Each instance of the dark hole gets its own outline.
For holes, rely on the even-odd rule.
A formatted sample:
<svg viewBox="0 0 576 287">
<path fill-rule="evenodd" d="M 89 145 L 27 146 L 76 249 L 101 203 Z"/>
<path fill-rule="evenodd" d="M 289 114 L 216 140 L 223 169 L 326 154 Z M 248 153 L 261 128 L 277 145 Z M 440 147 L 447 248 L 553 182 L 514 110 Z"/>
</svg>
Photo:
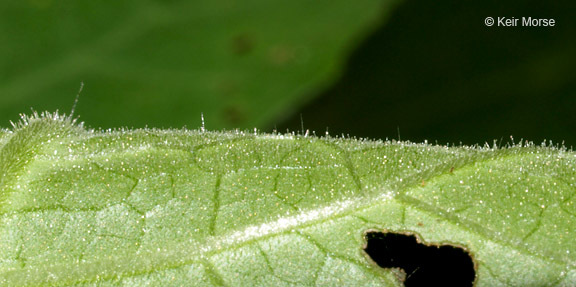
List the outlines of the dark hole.
<svg viewBox="0 0 576 287">
<path fill-rule="evenodd" d="M 373 231 L 366 233 L 367 246 L 364 250 L 381 268 L 399 268 L 403 270 L 405 274 L 404 283 L 406 287 L 423 286 L 472 286 L 475 278 L 475 272 L 474 263 L 469 253 L 462 248 L 450 245 L 428 245 L 419 243 L 415 235 Z"/>
</svg>

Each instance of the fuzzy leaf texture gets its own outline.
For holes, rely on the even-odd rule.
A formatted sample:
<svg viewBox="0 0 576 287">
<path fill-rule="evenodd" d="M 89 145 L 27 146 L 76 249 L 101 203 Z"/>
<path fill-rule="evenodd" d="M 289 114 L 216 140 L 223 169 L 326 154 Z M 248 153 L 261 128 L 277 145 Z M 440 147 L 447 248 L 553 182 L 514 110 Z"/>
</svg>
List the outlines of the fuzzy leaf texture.
<svg viewBox="0 0 576 287">
<path fill-rule="evenodd" d="M 109 286 L 219 286 L 403 286 L 393 271 L 378 267 L 363 251 L 366 230 L 387 230 L 416 233 L 424 242 L 462 246 L 473 256 L 476 272 L 475 286 L 572 286 L 576 285 L 575 177 L 576 153 L 555 147 L 517 144 L 507 148 L 485 147 L 449 147 L 390 141 L 373 141 L 271 134 L 148 129 L 101 131 L 87 129 L 64 116 L 46 113 L 25 118 L 12 129 L 0 130 L 0 286 L 46 285 Z"/>
</svg>

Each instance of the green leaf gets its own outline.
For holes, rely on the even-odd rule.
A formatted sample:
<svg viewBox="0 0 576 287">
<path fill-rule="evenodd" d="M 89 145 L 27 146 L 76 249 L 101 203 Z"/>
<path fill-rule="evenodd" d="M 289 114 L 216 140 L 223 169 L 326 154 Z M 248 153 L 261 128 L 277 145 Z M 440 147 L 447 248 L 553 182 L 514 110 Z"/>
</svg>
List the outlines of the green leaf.
<svg viewBox="0 0 576 287">
<path fill-rule="evenodd" d="M 553 147 L 518 144 L 508 148 L 447 147 L 424 144 L 238 132 L 211 132 L 151 129 L 100 131 L 86 129 L 66 117 L 47 113 L 42 116 L 25 117 L 14 129 L 0 131 L 0 282 L 4 286 L 41 285 L 115 285 L 154 286 L 187 285 L 272 286 L 295 285 L 400 286 L 396 272 L 378 267 L 363 251 L 367 230 L 383 230 L 416 233 L 425 243 L 461 246 L 471 254 L 476 265 L 476 286 L 571 286 L 576 284 L 576 261 L 575 152 Z"/>
<path fill-rule="evenodd" d="M 203 111 L 211 128 L 263 127 L 291 112 L 338 77 L 346 56 L 360 39 L 383 21 L 398 1 L 366 0 L 275 1 L 259 0 L 231 1 L 226 0 L 198 1 L 173 0 L 167 1 L 109 1 L 35 0 L 3 2 L 0 6 L 0 93 L 7 96 L 0 97 L 0 121 L 4 123 L 32 105 L 35 110 L 54 110 L 71 106 L 81 80 L 86 83 L 78 108 L 84 119 L 99 127 L 116 127 L 120 125 L 167 127 L 196 126 Z"/>
</svg>

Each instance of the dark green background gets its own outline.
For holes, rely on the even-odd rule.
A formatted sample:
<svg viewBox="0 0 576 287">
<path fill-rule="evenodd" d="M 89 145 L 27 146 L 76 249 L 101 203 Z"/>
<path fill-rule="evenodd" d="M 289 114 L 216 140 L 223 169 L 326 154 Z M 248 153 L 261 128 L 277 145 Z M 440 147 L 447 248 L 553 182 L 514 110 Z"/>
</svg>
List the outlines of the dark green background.
<svg viewBox="0 0 576 287">
<path fill-rule="evenodd" d="M 331 134 L 345 134 L 373 138 L 398 138 L 398 129 L 403 140 L 460 143 L 473 144 L 497 141 L 510 142 L 511 135 L 517 143 L 521 138 L 539 143 L 545 139 L 571 146 L 576 144 L 576 7 L 573 1 L 406 1 L 394 12 L 388 22 L 365 40 L 349 59 L 344 76 L 335 84 L 285 122 L 278 125 L 279 129 L 300 129 L 301 113 L 305 127 L 324 133 L 327 128 Z M 483 22 L 486 16 L 529 17 L 555 18 L 556 27 L 486 27 Z"/>
<path fill-rule="evenodd" d="M 18 113 L 29 113 L 31 109 L 69 111 L 80 82 L 86 82 L 76 113 L 90 127 L 199 127 L 200 112 L 204 112 L 208 129 L 257 128 L 264 131 L 301 131 L 303 126 L 317 134 L 346 135 L 379 139 L 397 139 L 399 130 L 402 140 L 471 144 L 525 139 L 539 143 L 545 139 L 571 146 L 576 144 L 576 6 L 573 1 L 405 1 L 399 2 L 366 0 L 362 2 L 336 1 L 215 1 L 205 5 L 183 1 L 107 1 L 99 2 L 32 0 L 1 4 L 0 37 L 0 119 L 4 122 L 17 120 Z M 489 16 L 554 18 L 556 27 L 486 27 L 483 20 Z"/>
</svg>

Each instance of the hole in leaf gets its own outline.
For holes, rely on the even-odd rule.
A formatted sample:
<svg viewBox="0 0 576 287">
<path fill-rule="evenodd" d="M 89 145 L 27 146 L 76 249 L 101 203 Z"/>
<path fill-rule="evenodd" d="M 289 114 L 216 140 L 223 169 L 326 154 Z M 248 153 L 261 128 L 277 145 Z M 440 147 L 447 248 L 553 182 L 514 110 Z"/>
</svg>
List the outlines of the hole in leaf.
<svg viewBox="0 0 576 287">
<path fill-rule="evenodd" d="M 416 235 L 408 233 L 398 233 L 374 231 L 368 231 L 365 236 L 367 242 L 364 250 L 370 257 L 373 261 L 383 268 L 399 268 L 403 272 L 399 272 L 400 279 L 403 280 L 406 287 L 422 286 L 473 286 L 475 275 L 475 265 L 471 256 L 464 248 L 452 245 L 433 245 L 423 244 Z"/>
</svg>

